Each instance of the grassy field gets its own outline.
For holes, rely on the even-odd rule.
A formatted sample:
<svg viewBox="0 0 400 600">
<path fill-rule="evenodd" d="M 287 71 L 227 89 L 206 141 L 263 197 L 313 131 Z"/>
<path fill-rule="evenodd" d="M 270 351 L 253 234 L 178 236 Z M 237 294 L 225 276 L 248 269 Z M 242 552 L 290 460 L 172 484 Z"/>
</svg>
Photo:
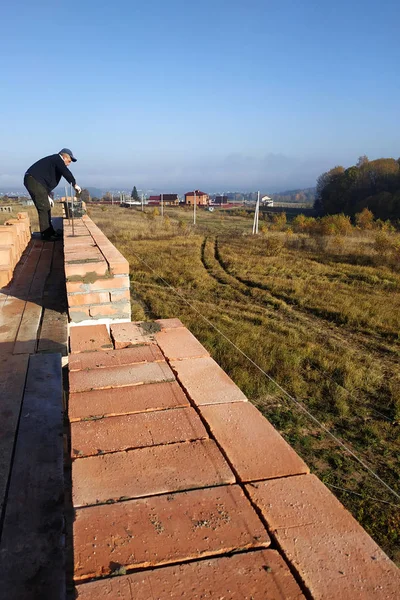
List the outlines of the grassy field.
<svg viewBox="0 0 400 600">
<path fill-rule="evenodd" d="M 400 332 L 400 258 L 385 249 L 377 251 L 377 232 L 353 230 L 352 235 L 326 237 L 270 231 L 252 237 L 252 219 L 198 210 L 196 228 L 192 224 L 192 211 L 167 207 L 163 220 L 153 208 L 144 213 L 139 210 L 105 206 L 89 207 L 89 214 L 130 262 L 133 320 L 151 320 L 155 318 L 178 317 L 198 338 L 249 398 L 276 427 L 322 480 L 353 514 L 384 550 L 399 564 L 400 501 L 327 434 L 323 427 L 328 428 L 399 494 L 400 371 L 399 366 Z M 221 334 L 226 336 L 268 375 L 263 374 Z M 323 426 L 319 425 L 302 411 L 301 407 L 310 411 Z M 393 248 L 400 240 L 400 234 L 389 235 Z"/>
</svg>

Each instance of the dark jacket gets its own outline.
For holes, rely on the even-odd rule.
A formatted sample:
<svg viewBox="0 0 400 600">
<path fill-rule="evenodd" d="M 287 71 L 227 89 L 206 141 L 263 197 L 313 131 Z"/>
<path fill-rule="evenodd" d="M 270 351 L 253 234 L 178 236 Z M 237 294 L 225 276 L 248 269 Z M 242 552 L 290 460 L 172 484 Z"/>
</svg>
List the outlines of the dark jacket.
<svg viewBox="0 0 400 600">
<path fill-rule="evenodd" d="M 26 175 L 30 175 L 38 182 L 44 186 L 49 193 L 59 184 L 61 177 L 63 177 L 74 186 L 77 183 L 71 171 L 67 167 L 59 154 L 54 154 L 41 159 L 28 168 Z"/>
</svg>

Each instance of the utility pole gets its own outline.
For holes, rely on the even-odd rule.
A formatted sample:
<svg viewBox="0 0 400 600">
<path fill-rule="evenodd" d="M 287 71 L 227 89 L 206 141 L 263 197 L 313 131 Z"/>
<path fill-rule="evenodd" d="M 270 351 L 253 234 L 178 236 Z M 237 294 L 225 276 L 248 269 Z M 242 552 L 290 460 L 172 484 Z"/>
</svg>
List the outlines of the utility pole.
<svg viewBox="0 0 400 600">
<path fill-rule="evenodd" d="M 252 230 L 253 235 L 258 233 L 259 212 L 260 194 L 260 193 L 258 190 L 258 195 L 256 205 L 254 218 L 253 227 L 253 232 Z"/>
<path fill-rule="evenodd" d="M 113 206 L 114 195 L 112 192 L 111 196 L 112 194 L 112 204 Z"/>
<path fill-rule="evenodd" d="M 194 190 L 194 212 L 193 217 L 194 219 L 193 224 L 196 225 L 196 190 Z"/>
<path fill-rule="evenodd" d="M 163 197 L 163 192 L 161 195 L 161 215 L 163 218 L 164 214 L 164 210 Z"/>
<path fill-rule="evenodd" d="M 142 191 L 141 200 L 141 209 L 143 213 L 144 207 L 144 195 Z"/>
</svg>

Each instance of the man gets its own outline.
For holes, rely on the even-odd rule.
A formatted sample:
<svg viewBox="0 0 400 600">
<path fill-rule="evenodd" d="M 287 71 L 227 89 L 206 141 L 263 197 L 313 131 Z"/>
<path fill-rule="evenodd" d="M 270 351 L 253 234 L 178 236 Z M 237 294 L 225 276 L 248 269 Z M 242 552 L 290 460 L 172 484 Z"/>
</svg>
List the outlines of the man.
<svg viewBox="0 0 400 600">
<path fill-rule="evenodd" d="M 55 204 L 50 195 L 52 191 L 59 183 L 62 176 L 67 180 L 67 182 L 73 185 L 79 195 L 82 189 L 76 183 L 74 176 L 68 168 L 69 163 L 77 161 L 70 149 L 64 148 L 57 154 L 51 155 L 41 159 L 28 168 L 24 178 L 24 184 L 30 195 L 38 212 L 40 230 L 42 239 L 48 241 L 55 241 L 62 236 L 55 231 L 51 222 L 51 207 Z"/>
</svg>

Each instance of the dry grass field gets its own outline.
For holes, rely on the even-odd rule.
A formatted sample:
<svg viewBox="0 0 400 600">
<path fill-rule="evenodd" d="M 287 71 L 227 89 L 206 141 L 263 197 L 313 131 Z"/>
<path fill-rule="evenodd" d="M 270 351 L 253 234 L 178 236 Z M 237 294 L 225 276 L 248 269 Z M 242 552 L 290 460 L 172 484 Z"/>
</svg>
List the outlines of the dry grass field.
<svg viewBox="0 0 400 600">
<path fill-rule="evenodd" d="M 198 210 L 196 228 L 192 224 L 192 211 L 167 207 L 162 219 L 154 209 L 140 210 L 106 206 L 91 206 L 88 213 L 130 262 L 133 320 L 178 317 L 192 331 L 249 398 L 276 427 L 316 473 L 390 556 L 399 563 L 400 500 L 378 481 L 327 433 L 326 428 L 336 436 L 399 495 L 400 372 L 399 365 L 400 337 L 400 266 L 396 248 L 400 247 L 400 234 L 391 232 L 383 245 L 378 232 L 353 230 L 348 236 L 312 236 L 267 230 L 257 236 L 251 235 L 252 219 Z M 237 348 L 255 362 L 266 375 L 254 366 Z M 308 416 L 302 409 L 309 411 L 320 424 Z"/>
</svg>

